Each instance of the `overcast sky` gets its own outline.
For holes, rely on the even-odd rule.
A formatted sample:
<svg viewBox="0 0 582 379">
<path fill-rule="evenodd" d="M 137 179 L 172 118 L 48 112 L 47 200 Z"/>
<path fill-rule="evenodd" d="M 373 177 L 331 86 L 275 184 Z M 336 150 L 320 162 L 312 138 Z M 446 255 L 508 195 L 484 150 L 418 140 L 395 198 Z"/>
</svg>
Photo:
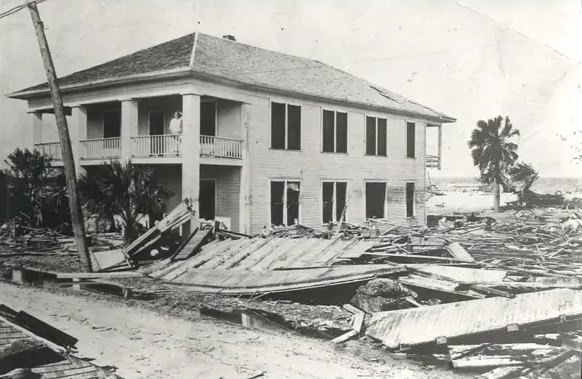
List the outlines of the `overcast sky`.
<svg viewBox="0 0 582 379">
<path fill-rule="evenodd" d="M 507 114 L 522 133 L 519 142 L 520 158 L 533 164 L 543 176 L 582 176 L 582 164 L 572 163 L 571 132 L 582 127 L 582 13 L 579 0 L 425 0 L 293 1 L 277 0 L 233 1 L 145 0 L 45 0 L 39 7 L 53 55 L 58 75 L 64 75 L 197 30 L 212 35 L 234 34 L 240 42 L 322 61 L 374 82 L 402 95 L 455 117 L 458 121 L 443 128 L 444 169 L 432 176 L 477 176 L 479 171 L 472 166 L 467 141 L 477 120 Z M 16 147 L 30 141 L 31 126 L 25 113 L 26 102 L 8 99 L 3 95 L 46 80 L 28 10 L 0 19 L 0 161 Z M 4 11 L 22 3 L 22 0 L 0 0 L 0 9 Z"/>
</svg>

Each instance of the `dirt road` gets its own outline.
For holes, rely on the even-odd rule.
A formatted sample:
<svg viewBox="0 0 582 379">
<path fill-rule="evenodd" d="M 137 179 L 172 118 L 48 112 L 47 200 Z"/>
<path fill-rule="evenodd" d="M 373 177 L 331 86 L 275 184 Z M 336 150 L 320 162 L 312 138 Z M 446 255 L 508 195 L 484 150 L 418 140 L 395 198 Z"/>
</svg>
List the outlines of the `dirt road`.
<svg viewBox="0 0 582 379">
<path fill-rule="evenodd" d="M 199 316 L 189 316 L 190 320 L 163 316 L 149 310 L 133 307 L 97 296 L 81 296 L 36 288 L 16 286 L 0 282 L 0 302 L 18 310 L 24 310 L 78 338 L 79 357 L 94 358 L 96 364 L 116 366 L 118 374 L 125 378 L 249 378 L 264 372 L 263 378 L 446 378 L 457 377 L 453 372 L 440 369 L 421 368 L 414 362 L 393 360 L 387 353 L 384 362 L 369 362 L 348 352 L 334 349 L 329 343 L 291 334 L 286 335 L 245 329 L 241 326 Z"/>
</svg>

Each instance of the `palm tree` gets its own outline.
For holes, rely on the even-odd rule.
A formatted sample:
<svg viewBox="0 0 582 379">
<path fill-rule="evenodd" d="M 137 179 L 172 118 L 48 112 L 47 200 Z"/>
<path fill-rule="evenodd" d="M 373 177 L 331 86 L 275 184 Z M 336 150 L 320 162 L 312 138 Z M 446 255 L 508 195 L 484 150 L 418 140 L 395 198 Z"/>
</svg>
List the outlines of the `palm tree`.
<svg viewBox="0 0 582 379">
<path fill-rule="evenodd" d="M 517 149 L 517 144 L 509 141 L 511 137 L 519 135 L 519 130 L 513 128 L 509 118 L 500 116 L 487 121 L 481 120 L 477 121 L 477 127 L 472 132 L 471 139 L 467 142 L 472 151 L 473 165 L 478 166 L 481 176 L 481 182 L 489 184 L 493 184 L 494 196 L 494 209 L 498 213 L 500 202 L 500 192 L 499 185 L 506 182 L 505 177 L 508 168 L 512 166 L 518 158 Z"/>
<path fill-rule="evenodd" d="M 103 217 L 119 216 L 123 224 L 125 241 L 130 242 L 139 236 L 140 225 L 139 220 L 140 215 L 149 215 L 155 213 L 161 213 L 164 209 L 164 203 L 172 194 L 166 187 L 164 183 L 158 181 L 151 168 L 133 165 L 130 161 L 124 163 L 113 161 L 89 176 L 83 175 L 78 182 L 84 208 Z"/>
</svg>

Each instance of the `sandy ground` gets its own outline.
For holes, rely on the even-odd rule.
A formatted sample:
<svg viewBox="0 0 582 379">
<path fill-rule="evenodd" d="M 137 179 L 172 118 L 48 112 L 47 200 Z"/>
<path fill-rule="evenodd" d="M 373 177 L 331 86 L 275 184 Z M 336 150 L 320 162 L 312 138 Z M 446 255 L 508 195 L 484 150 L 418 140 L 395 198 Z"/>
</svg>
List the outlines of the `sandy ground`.
<svg viewBox="0 0 582 379">
<path fill-rule="evenodd" d="M 78 356 L 95 359 L 95 364 L 115 366 L 118 374 L 125 378 L 250 378 L 264 371 L 264 378 L 451 378 L 462 376 L 447 369 L 423 366 L 417 362 L 394 358 L 389 352 L 379 351 L 383 359 L 367 359 L 357 356 L 353 352 L 335 348 L 326 342 L 292 334 L 287 335 L 247 329 L 241 326 L 199 316 L 195 312 L 185 316 L 190 319 L 167 317 L 145 309 L 127 306 L 120 302 L 98 296 L 80 296 L 66 292 L 19 286 L 0 282 L 0 302 L 18 310 L 24 310 L 78 338 Z"/>
</svg>

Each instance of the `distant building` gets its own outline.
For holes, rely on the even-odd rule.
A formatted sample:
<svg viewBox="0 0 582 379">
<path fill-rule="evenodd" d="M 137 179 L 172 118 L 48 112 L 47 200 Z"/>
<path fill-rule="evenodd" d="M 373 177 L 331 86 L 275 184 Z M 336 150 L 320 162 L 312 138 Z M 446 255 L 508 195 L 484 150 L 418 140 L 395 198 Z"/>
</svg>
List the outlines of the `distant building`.
<svg viewBox="0 0 582 379">
<path fill-rule="evenodd" d="M 187 196 L 199 201 L 200 217 L 211 219 L 219 216 L 229 220 L 233 230 L 249 233 L 259 232 L 266 225 L 299 223 L 312 226 L 338 220 L 345 209 L 346 221 L 358 223 L 370 218 L 386 218 L 397 224 L 424 224 L 426 220 L 425 196 L 426 190 L 425 172 L 427 166 L 440 167 L 440 156 L 426 157 L 426 129 L 437 126 L 440 135 L 441 125 L 454 119 L 323 63 L 234 42 L 234 37 L 222 38 L 194 33 L 58 79 L 67 111 L 76 166 L 90 172 L 111 159 L 131 159 L 134 164 L 149 165 L 176 195 L 169 201 L 171 207 Z M 43 139 L 43 115 L 52 112 L 52 104 L 46 83 L 13 93 L 9 97 L 28 100 L 35 147 L 59 160 L 60 143 Z M 171 120 L 176 111 L 182 112 L 182 134 L 170 131 Z"/>
</svg>

